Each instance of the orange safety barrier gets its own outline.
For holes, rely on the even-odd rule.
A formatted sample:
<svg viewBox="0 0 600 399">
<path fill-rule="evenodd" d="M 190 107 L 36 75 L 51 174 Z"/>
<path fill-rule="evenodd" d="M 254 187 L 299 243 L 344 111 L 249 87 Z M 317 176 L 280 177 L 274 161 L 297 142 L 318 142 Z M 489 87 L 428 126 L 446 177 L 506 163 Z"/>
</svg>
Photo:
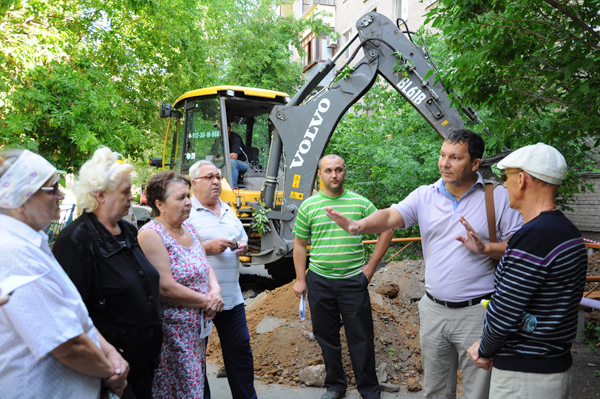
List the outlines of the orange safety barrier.
<svg viewBox="0 0 600 399">
<path fill-rule="evenodd" d="M 401 250 L 397 252 L 385 261 L 388 262 L 397 255 L 403 251 L 411 244 L 416 241 L 421 241 L 421 237 L 409 237 L 407 238 L 395 238 L 391 240 L 392 243 L 405 242 L 409 242 Z M 586 297 L 590 295 L 595 299 L 600 299 L 600 290 L 596 291 L 600 287 L 600 283 L 594 289 L 586 293 Z M 587 276 L 586 279 L 587 282 L 600 282 L 600 276 Z M 586 242 L 585 246 L 589 248 L 600 249 L 600 244 Z M 378 240 L 363 240 L 362 243 L 368 245 L 377 244 Z"/>
<path fill-rule="evenodd" d="M 390 241 L 393 243 L 400 242 L 406 242 L 421 241 L 421 237 L 410 237 L 406 238 L 394 238 Z M 375 244 L 379 241 L 377 240 L 363 240 L 362 243 L 365 244 Z"/>
<path fill-rule="evenodd" d="M 404 242 L 421 241 L 421 237 L 410 237 L 406 238 L 394 238 L 390 241 L 393 243 L 398 242 Z M 600 249 L 600 244 L 592 243 L 585 243 L 585 247 L 596 249 Z M 362 243 L 365 244 L 375 244 L 379 241 L 377 240 L 363 240 Z"/>
</svg>

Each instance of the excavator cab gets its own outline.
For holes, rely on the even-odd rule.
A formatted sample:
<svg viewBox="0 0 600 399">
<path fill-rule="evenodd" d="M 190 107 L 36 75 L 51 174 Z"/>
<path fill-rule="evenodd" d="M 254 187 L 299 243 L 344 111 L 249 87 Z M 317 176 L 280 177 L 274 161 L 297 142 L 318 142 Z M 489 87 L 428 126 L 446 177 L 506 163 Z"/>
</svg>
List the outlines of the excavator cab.
<svg viewBox="0 0 600 399">
<path fill-rule="evenodd" d="M 231 125 L 231 131 L 236 133 L 241 137 L 245 147 L 245 155 L 248 165 L 248 171 L 238 177 L 237 188 L 255 192 L 259 195 L 264 179 L 264 167 L 269 154 L 269 147 L 272 131 L 269 119 L 269 114 L 274 106 L 287 104 L 289 97 L 286 93 L 267 90 L 236 86 L 218 86 L 191 91 L 178 98 L 173 106 L 164 103 L 161 109 L 161 118 L 169 118 L 162 159 L 153 158 L 151 164 L 186 174 L 192 164 L 200 160 L 210 160 L 219 168 L 226 181 L 222 191 L 231 193 L 232 171 L 227 125 Z M 170 159 L 166 161 L 167 149 L 169 142 L 170 130 L 176 130 L 171 138 Z M 175 120 L 175 129 L 171 128 L 171 119 Z"/>
</svg>

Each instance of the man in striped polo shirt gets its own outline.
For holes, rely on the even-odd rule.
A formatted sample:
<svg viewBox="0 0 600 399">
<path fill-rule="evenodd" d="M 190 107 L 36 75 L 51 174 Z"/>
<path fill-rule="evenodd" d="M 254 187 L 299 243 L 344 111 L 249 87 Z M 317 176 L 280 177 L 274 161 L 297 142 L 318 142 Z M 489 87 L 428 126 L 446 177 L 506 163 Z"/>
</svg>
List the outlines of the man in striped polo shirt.
<svg viewBox="0 0 600 399">
<path fill-rule="evenodd" d="M 506 251 L 495 274 L 495 291 L 488 306 L 482 338 L 468 349 L 469 358 L 479 367 L 486 369 L 493 368 L 489 398 L 568 399 L 573 375 L 570 347 L 576 336 L 578 305 L 582 297 L 587 269 L 587 254 L 580 231 L 556 208 L 555 200 L 558 188 L 566 175 L 567 165 L 559 151 L 548 145 L 539 143 L 516 150 L 498 164 L 498 168 L 505 169 L 501 176 L 508 191 L 510 207 L 520 212 L 525 224 L 509 239 Z M 525 325 L 524 316 L 531 318 L 531 314 L 537 319 L 537 324 Z"/>
<path fill-rule="evenodd" d="M 376 211 L 375 206 L 363 196 L 346 191 L 343 186 L 346 170 L 344 161 L 339 155 L 325 155 L 319 162 L 318 174 L 323 183 L 324 189 L 306 200 L 299 209 L 294 229 L 295 239 L 293 255 L 297 278 L 293 288 L 298 297 L 308 293 L 314 335 L 322 350 L 326 371 L 326 391 L 321 399 L 335 399 L 344 397 L 347 386 L 347 380 L 342 363 L 340 335 L 340 313 L 343 320 L 357 387 L 363 399 L 381 398 L 375 367 L 374 334 L 368 286 L 377 265 L 386 252 L 393 234 L 390 229 L 382 233 L 371 258 L 367 263 L 361 238 L 347 233 L 325 214 L 325 207 L 332 207 L 353 220 L 358 220 Z M 311 242 L 309 271 L 306 273 L 307 245 L 309 238 Z"/>
</svg>

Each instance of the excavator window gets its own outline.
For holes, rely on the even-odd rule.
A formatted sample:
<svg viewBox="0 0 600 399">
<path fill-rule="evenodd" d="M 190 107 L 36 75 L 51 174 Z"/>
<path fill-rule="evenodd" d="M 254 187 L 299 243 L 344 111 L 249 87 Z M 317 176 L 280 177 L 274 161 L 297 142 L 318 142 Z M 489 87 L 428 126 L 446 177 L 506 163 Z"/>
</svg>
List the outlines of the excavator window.
<svg viewBox="0 0 600 399">
<path fill-rule="evenodd" d="M 244 118 L 230 118 L 228 115 L 228 119 L 233 119 L 236 121 L 231 123 L 231 131 L 238 133 L 241 136 L 246 148 L 247 155 L 250 166 L 253 170 L 262 170 L 266 164 L 268 157 L 268 151 L 270 142 L 269 117 L 268 113 L 267 114 Z"/>
<path fill-rule="evenodd" d="M 185 145 L 185 151 L 183 155 L 183 163 L 189 165 L 204 159 L 210 160 L 220 169 L 225 163 L 223 144 L 220 129 L 220 118 L 219 103 L 217 97 L 209 97 L 192 101 L 186 102 Z"/>
</svg>

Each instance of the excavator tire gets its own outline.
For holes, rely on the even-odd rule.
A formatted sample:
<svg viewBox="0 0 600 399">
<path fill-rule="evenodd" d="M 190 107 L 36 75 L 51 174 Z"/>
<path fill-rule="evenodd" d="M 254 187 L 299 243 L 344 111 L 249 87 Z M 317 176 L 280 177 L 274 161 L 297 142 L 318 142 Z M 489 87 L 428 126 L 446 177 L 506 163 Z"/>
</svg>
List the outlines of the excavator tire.
<svg viewBox="0 0 600 399">
<path fill-rule="evenodd" d="M 271 277 L 279 282 L 287 284 L 296 278 L 295 267 L 294 269 L 293 257 L 283 258 L 271 263 L 265 265 L 265 268 Z"/>
</svg>

